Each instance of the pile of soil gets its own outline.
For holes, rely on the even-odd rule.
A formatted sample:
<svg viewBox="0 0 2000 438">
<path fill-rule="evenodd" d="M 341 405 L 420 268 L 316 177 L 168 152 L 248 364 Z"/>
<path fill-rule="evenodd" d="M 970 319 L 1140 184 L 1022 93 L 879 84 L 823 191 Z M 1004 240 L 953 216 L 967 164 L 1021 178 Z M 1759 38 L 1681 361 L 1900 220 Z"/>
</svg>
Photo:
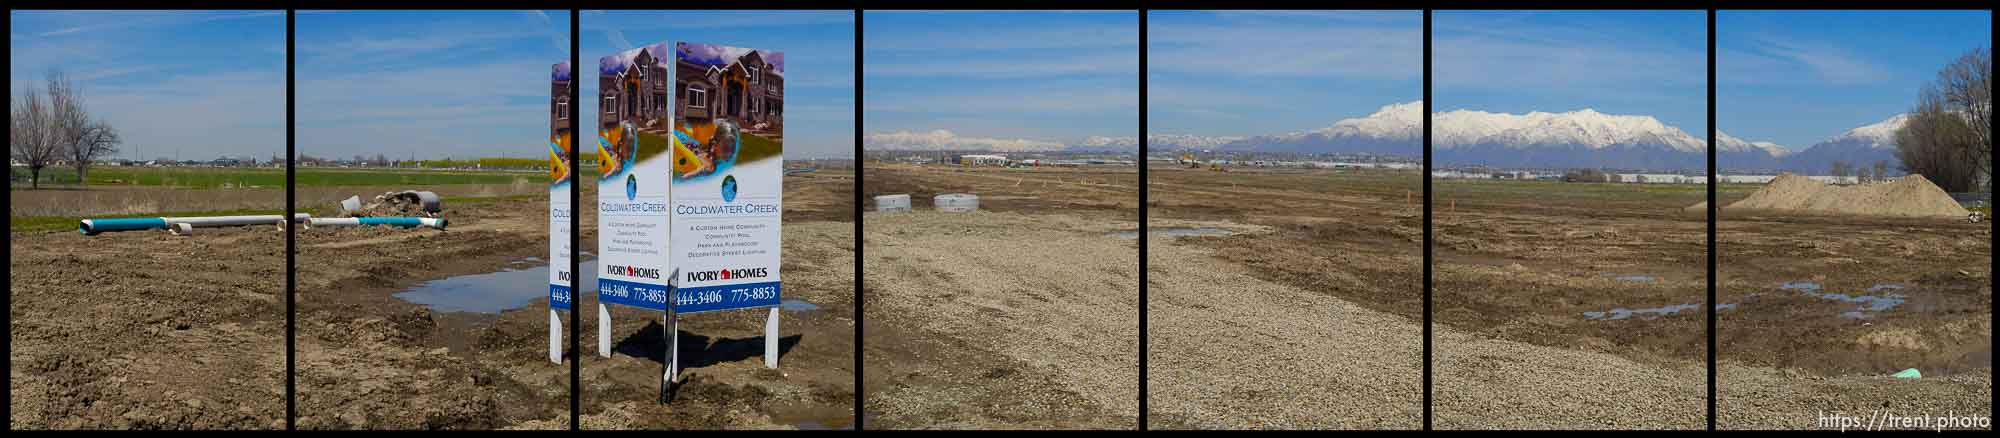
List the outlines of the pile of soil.
<svg viewBox="0 0 2000 438">
<path fill-rule="evenodd" d="M 1890 182 L 1853 186 L 1831 186 L 1797 174 L 1784 173 L 1748 197 L 1724 207 L 1730 210 L 1780 210 L 1855 215 L 1918 217 L 1963 217 L 1970 214 L 1944 191 L 1921 175 L 1915 174 L 1902 177 Z"/>
</svg>

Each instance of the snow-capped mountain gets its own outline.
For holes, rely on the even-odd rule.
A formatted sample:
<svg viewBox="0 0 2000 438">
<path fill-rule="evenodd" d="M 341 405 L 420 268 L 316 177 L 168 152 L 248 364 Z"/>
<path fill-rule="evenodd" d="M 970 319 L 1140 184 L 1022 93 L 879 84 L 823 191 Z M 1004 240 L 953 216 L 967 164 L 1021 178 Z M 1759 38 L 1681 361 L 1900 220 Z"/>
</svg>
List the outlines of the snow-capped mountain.
<svg viewBox="0 0 2000 438">
<path fill-rule="evenodd" d="M 1718 129 L 1717 166 L 1726 172 L 1754 171 L 1759 172 L 1779 170 L 1783 168 L 1783 159 L 1792 153 L 1791 150 L 1773 142 L 1763 141 L 1754 142 L 1740 139 Z"/>
<path fill-rule="evenodd" d="M 1243 139 L 1243 137 L 1212 137 L 1189 134 L 1148 134 L 1147 139 L 1147 144 L 1150 149 L 1168 150 L 1187 149 L 1210 149 Z"/>
<path fill-rule="evenodd" d="M 1833 161 L 1844 161 L 1859 167 L 1867 167 L 1878 161 L 1887 161 L 1891 170 L 1896 169 L 1901 163 L 1895 156 L 1895 132 L 1903 127 L 1907 120 L 1907 114 L 1899 114 L 1880 122 L 1848 130 L 1839 136 L 1813 145 L 1802 151 L 1787 157 L 1783 164 L 1785 170 L 1822 174 L 1831 170 Z"/>
<path fill-rule="evenodd" d="M 863 147 L 872 150 L 907 150 L 911 151 L 934 150 L 967 150 L 1009 152 L 1042 152 L 1062 150 L 1066 147 L 1062 143 L 1028 139 L 1009 139 L 959 136 L 951 131 L 939 129 L 925 132 L 903 131 L 870 133 L 864 136 Z"/>
<path fill-rule="evenodd" d="M 1499 167 L 1581 167 L 1670 171 L 1698 171 L 1706 168 L 1706 142 L 1679 129 L 1662 123 L 1650 116 L 1603 114 L 1590 108 L 1562 113 L 1532 112 L 1525 114 L 1492 113 L 1483 111 L 1457 110 L 1435 114 L 1432 120 L 1433 161 L 1439 165 L 1483 165 Z"/>
<path fill-rule="evenodd" d="M 1138 140 L 1134 137 L 1117 137 L 1091 136 L 1078 143 L 1070 145 L 1068 149 L 1080 151 L 1136 151 L 1138 147 Z"/>
<path fill-rule="evenodd" d="M 1326 128 L 1280 134 L 1255 136 L 1229 142 L 1216 147 L 1223 150 L 1302 153 L 1365 153 L 1414 157 L 1422 155 L 1422 139 L 1420 129 L 1422 122 L 1422 100 L 1388 105 L 1365 117 L 1340 120 Z"/>
</svg>

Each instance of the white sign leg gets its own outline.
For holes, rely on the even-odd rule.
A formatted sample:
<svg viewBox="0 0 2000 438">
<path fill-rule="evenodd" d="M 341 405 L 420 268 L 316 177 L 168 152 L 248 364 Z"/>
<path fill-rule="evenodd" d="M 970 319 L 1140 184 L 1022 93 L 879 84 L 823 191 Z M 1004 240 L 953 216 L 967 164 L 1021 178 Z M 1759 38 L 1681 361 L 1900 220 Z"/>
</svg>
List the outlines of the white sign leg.
<svg viewBox="0 0 2000 438">
<path fill-rule="evenodd" d="M 664 317 L 667 323 L 663 325 L 665 331 L 664 335 L 668 337 L 666 357 L 667 357 L 667 364 L 664 379 L 670 385 L 677 382 L 678 360 L 678 316 L 673 312 L 667 312 Z"/>
<path fill-rule="evenodd" d="M 780 316 L 779 307 L 774 306 L 769 309 L 767 321 L 765 328 L 765 364 L 768 369 L 776 369 L 778 365 L 779 321 Z"/>
<path fill-rule="evenodd" d="M 561 322 L 558 311 L 550 308 L 549 313 L 549 359 L 552 363 L 561 364 L 562 349 L 560 345 L 562 337 Z"/>
<path fill-rule="evenodd" d="M 612 353 L 610 344 L 611 330 L 611 319 L 606 305 L 601 302 L 597 304 L 598 314 L 598 350 L 601 357 L 610 358 Z"/>
</svg>

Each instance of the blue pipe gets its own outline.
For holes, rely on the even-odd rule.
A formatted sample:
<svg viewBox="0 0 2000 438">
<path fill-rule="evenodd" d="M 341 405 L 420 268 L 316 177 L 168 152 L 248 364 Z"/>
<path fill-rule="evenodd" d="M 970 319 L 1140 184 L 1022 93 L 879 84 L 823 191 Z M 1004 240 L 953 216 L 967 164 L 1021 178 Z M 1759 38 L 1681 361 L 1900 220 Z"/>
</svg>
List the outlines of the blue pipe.
<svg viewBox="0 0 2000 438">
<path fill-rule="evenodd" d="M 386 225 L 407 228 L 421 226 L 424 218 L 412 217 L 360 217 L 358 218 L 360 225 Z M 442 218 L 437 219 L 440 229 L 444 228 L 448 225 L 448 221 Z"/>
<path fill-rule="evenodd" d="M 127 231 L 153 229 L 166 229 L 168 225 L 164 218 L 110 218 L 108 219 L 84 219 L 79 222 L 79 232 L 85 235 L 96 235 L 102 232 L 113 231 Z"/>
</svg>

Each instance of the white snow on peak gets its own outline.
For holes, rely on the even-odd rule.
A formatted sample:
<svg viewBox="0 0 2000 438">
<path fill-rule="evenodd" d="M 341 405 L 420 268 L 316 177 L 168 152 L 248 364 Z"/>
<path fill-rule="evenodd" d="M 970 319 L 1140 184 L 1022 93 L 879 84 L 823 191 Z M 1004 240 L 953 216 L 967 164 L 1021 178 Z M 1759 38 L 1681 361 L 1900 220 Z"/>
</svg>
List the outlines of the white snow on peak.
<svg viewBox="0 0 2000 438">
<path fill-rule="evenodd" d="M 1388 139 L 1419 139 L 1421 135 L 1420 130 L 1423 120 L 1423 100 L 1392 104 L 1381 107 L 1375 112 L 1365 117 L 1344 119 L 1337 122 L 1332 126 L 1301 133 L 1286 134 L 1280 137 L 1295 137 L 1316 133 L 1330 137 L 1349 136 L 1370 137 Z"/>
<path fill-rule="evenodd" d="M 1781 157 L 1793 153 L 1790 149 L 1776 143 L 1767 141 L 1759 141 L 1755 142 L 1743 140 L 1732 136 L 1723 131 L 1718 130 L 1718 152 L 1737 152 L 1755 150 L 1761 151 L 1773 157 Z"/>
<path fill-rule="evenodd" d="M 1492 143 L 1524 148 L 1537 145 L 1576 144 L 1595 149 L 1620 144 L 1661 144 L 1679 151 L 1705 153 L 1705 142 L 1677 128 L 1668 126 L 1649 116 L 1604 114 L 1587 108 L 1563 113 L 1532 112 L 1522 115 L 1468 110 L 1457 110 L 1435 114 L 1432 123 L 1434 134 L 1433 143 L 1441 148 L 1484 143 Z"/>
<path fill-rule="evenodd" d="M 1139 144 L 1135 137 L 1117 137 L 1095 136 L 1088 136 L 1081 144 L 1081 146 L 1090 147 L 1112 147 L 1116 148 L 1135 147 Z"/>
<path fill-rule="evenodd" d="M 1892 148 L 1895 144 L 1895 133 L 1904 126 L 1908 118 L 1908 113 L 1896 115 L 1880 122 L 1852 129 L 1829 141 L 1838 142 L 1853 140 L 1864 142 L 1874 148 Z"/>
<path fill-rule="evenodd" d="M 1226 136 L 1222 137 L 1212 137 L 1189 134 L 1148 134 L 1147 139 L 1148 145 L 1166 146 L 1186 148 L 1205 149 L 1212 148 L 1242 139 L 1245 137 Z"/>
</svg>

